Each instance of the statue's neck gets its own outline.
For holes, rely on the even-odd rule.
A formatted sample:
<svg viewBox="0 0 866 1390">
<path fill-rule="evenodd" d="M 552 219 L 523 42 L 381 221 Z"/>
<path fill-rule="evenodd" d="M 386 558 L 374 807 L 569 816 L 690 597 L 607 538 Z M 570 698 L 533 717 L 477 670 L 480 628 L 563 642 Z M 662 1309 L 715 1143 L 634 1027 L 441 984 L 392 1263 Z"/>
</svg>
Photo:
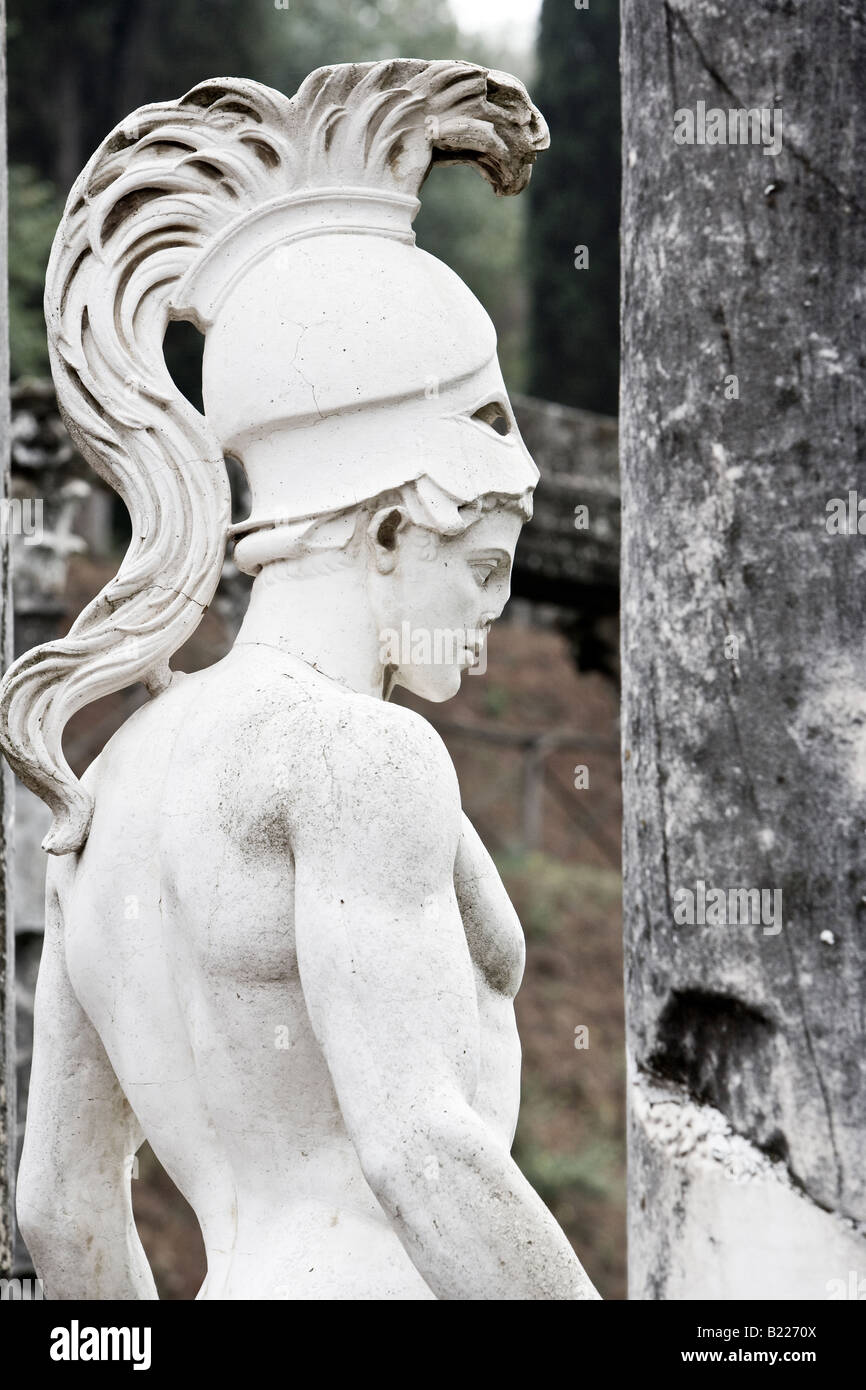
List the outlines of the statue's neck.
<svg viewBox="0 0 866 1390">
<path fill-rule="evenodd" d="M 381 699 L 384 673 L 380 658 L 380 641 L 362 577 L 352 565 L 322 574 L 305 574 L 280 563 L 266 566 L 254 581 L 250 602 L 234 646 L 257 644 L 270 646 L 295 657 L 358 692 Z"/>
</svg>

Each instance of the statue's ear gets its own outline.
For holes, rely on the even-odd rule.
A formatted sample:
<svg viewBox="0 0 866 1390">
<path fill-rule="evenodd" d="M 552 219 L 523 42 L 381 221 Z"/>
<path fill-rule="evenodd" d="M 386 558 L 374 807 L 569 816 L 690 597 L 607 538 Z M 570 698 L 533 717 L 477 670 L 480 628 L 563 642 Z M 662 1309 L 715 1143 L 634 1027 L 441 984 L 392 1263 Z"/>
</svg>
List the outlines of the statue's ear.
<svg viewBox="0 0 866 1390">
<path fill-rule="evenodd" d="M 398 535 L 408 523 L 408 513 L 404 508 L 396 506 L 380 508 L 372 517 L 367 530 L 368 541 L 378 572 L 382 574 L 392 573 L 396 563 L 398 547 Z"/>
</svg>

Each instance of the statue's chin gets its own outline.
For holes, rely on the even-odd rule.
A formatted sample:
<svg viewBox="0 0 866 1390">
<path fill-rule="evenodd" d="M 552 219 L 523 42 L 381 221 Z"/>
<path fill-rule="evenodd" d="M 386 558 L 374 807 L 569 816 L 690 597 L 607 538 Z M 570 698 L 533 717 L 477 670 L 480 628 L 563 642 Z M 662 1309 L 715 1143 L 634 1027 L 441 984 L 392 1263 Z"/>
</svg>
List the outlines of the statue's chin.
<svg viewBox="0 0 866 1390">
<path fill-rule="evenodd" d="M 396 683 L 421 698 L 434 703 L 442 703 L 454 697 L 460 689 L 463 668 L 456 666 L 440 666 L 438 667 L 419 667 L 401 668 Z"/>
</svg>

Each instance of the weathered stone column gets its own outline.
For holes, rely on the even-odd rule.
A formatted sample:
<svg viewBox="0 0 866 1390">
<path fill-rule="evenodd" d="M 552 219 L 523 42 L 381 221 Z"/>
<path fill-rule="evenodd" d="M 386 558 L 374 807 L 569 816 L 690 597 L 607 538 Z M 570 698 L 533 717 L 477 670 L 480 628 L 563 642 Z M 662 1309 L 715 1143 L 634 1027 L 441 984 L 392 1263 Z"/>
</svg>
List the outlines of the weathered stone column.
<svg viewBox="0 0 866 1390">
<path fill-rule="evenodd" d="M 827 504 L 856 488 L 866 411 L 862 300 L 866 34 L 855 7 L 808 4 L 719 6 L 707 0 L 623 1 L 624 164 L 622 461 L 625 912 L 630 1063 L 630 1295 L 635 1299 L 843 1297 L 866 1271 L 864 1136 L 866 1104 L 862 999 L 866 959 L 866 626 L 864 620 L 865 535 L 829 533 Z M 729 110 L 764 108 L 764 122 L 730 125 Z M 733 888 L 767 891 L 764 899 L 729 894 Z"/>
<path fill-rule="evenodd" d="M 0 774 L 0 1165 L 0 1278 L 11 1275 L 13 1241 L 12 1198 L 14 1175 L 16 1120 L 14 1054 L 15 989 L 14 968 L 14 944 L 7 863 L 11 829 L 12 790 L 11 775 L 4 761 Z M 8 337 L 6 126 L 5 11 L 5 0 L 0 0 L 0 498 L 8 497 L 9 447 L 9 360 Z M 11 612 L 9 588 L 9 540 L 7 526 L 0 526 L 0 663 L 4 671 L 11 658 Z"/>
</svg>

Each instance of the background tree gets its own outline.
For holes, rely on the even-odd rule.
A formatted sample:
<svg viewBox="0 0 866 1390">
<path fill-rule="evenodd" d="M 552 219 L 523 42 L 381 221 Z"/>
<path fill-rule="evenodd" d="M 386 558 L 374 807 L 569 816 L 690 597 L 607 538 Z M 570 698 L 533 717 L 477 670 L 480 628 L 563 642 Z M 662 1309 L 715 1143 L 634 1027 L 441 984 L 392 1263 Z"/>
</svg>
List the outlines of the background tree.
<svg viewBox="0 0 866 1390">
<path fill-rule="evenodd" d="M 620 132 L 618 76 L 619 0 L 592 0 L 588 10 L 576 10 L 572 0 L 543 0 L 534 97 L 551 126 L 551 148 L 538 163 L 529 192 L 529 235 L 527 256 L 531 287 L 531 392 L 543 398 L 612 415 L 617 413 L 619 361 L 619 294 Z M 577 244 L 589 247 L 589 269 L 573 269 Z"/>
<path fill-rule="evenodd" d="M 19 164 L 10 166 L 8 194 L 10 215 L 9 238 L 9 287 L 10 368 L 12 377 L 47 375 L 47 346 L 42 304 L 47 263 L 54 234 L 62 212 L 62 203 L 54 185 L 47 179 L 39 177 L 30 166 Z"/>
</svg>

